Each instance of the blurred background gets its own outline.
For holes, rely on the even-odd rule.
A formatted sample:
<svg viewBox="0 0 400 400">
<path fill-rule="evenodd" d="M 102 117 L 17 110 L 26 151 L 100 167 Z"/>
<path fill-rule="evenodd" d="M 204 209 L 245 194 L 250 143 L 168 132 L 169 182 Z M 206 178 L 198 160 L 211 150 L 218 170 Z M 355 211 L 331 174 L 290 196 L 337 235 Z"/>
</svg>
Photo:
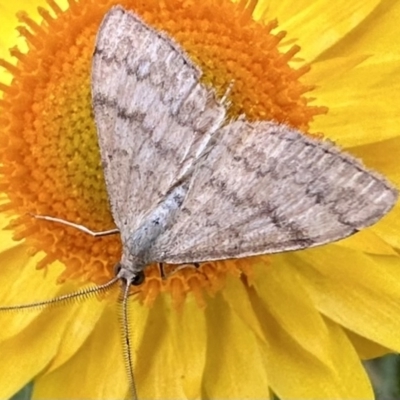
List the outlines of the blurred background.
<svg viewBox="0 0 400 400">
<path fill-rule="evenodd" d="M 400 355 L 388 355 L 376 359 L 365 362 L 364 364 L 372 382 L 377 400 L 400 400 Z"/>
</svg>

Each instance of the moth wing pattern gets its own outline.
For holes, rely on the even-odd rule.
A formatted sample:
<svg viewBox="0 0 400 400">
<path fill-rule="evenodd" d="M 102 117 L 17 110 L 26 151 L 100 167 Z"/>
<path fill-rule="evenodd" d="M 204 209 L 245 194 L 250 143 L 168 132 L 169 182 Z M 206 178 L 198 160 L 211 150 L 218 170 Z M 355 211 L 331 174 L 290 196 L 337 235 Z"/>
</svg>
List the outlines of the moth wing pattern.
<svg viewBox="0 0 400 400">
<path fill-rule="evenodd" d="M 213 92 L 200 83 L 201 73 L 176 43 L 162 33 L 150 27 L 134 14 L 119 7 L 113 7 L 103 21 L 98 33 L 92 65 L 92 94 L 94 111 L 103 168 L 114 220 L 121 233 L 123 241 L 138 227 L 148 213 L 163 199 L 170 188 L 182 177 L 205 147 L 213 133 L 221 126 L 225 118 L 225 108 L 217 102 Z"/>
<path fill-rule="evenodd" d="M 189 190 L 171 229 L 159 237 L 153 248 L 152 259 L 172 263 L 183 263 L 233 258 L 302 249 L 336 241 L 376 222 L 392 208 L 397 198 L 397 192 L 382 176 L 365 168 L 359 161 L 328 142 L 314 139 L 286 126 L 270 122 L 251 123 L 241 119 L 222 128 L 215 137 L 213 146 L 197 161 L 191 180 Z"/>
</svg>

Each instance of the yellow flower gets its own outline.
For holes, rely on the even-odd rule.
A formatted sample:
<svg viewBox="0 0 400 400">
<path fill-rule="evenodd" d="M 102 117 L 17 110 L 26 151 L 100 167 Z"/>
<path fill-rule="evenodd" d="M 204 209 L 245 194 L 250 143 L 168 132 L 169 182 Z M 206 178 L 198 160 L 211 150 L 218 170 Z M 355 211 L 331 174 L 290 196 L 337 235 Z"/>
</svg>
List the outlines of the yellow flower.
<svg viewBox="0 0 400 400">
<path fill-rule="evenodd" d="M 16 1 L 0 6 L 0 55 L 5 72 L 0 75 L 0 158 L 0 252 L 0 305 L 27 303 L 70 292 L 88 283 L 103 283 L 111 278 L 121 247 L 117 237 L 92 238 L 73 229 L 48 222 L 33 220 L 29 212 L 59 217 L 100 230 L 113 227 L 102 175 L 90 102 L 90 62 L 94 38 L 100 20 L 111 4 L 119 3 L 138 12 L 148 22 L 176 38 L 205 72 L 204 80 L 222 94 L 231 80 L 235 81 L 230 112 L 233 117 L 244 112 L 251 119 L 276 119 L 290 124 L 309 134 L 322 134 L 341 145 L 400 186 L 400 174 L 397 166 L 400 147 L 397 76 L 400 65 L 399 29 L 396 16 L 400 13 L 400 2 L 369 0 L 343 1 L 253 1 L 204 0 L 198 3 L 190 0 L 139 1 L 135 0 L 68 1 Z M 183 270 L 161 283 L 154 265 L 146 270 L 147 279 L 136 300 L 130 302 L 137 387 L 140 398 L 269 398 L 271 390 L 283 398 L 374 398 L 360 360 L 400 349 L 400 225 L 399 206 L 373 227 L 338 243 L 306 251 L 235 261 L 202 264 L 200 271 Z M 123 361 L 114 290 L 106 297 L 38 311 L 1 314 L 0 355 L 0 398 L 7 398 L 33 378 L 35 399 L 123 398 L 129 390 Z M 18 13 L 20 38 L 14 30 L 18 8 L 30 13 Z"/>
</svg>

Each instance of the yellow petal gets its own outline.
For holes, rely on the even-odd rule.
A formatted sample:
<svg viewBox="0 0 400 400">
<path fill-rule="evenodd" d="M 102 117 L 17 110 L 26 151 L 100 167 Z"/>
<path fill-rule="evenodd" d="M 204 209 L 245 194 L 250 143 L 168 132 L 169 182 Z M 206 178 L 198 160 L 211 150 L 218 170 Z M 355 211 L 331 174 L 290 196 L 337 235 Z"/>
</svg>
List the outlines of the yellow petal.
<svg viewBox="0 0 400 400">
<path fill-rule="evenodd" d="M 40 314 L 24 329 L 7 340 L 0 343 L 0 353 L 3 359 L 8 361 L 0 363 L 0 398 L 8 398 L 27 383 L 44 369 L 58 353 L 61 341 L 69 322 L 73 319 L 78 310 L 81 305 L 77 303 L 63 309 L 61 313 L 57 307 L 52 307 L 40 312 Z"/>
<path fill-rule="evenodd" d="M 370 359 L 382 356 L 392 352 L 390 349 L 386 348 L 359 335 L 349 330 L 343 329 L 346 334 L 351 341 L 361 359 Z"/>
<path fill-rule="evenodd" d="M 169 323 L 171 327 L 170 339 L 172 343 L 172 350 L 175 356 L 177 366 L 172 376 L 165 373 L 167 384 L 171 385 L 171 382 L 168 383 L 168 379 L 172 379 L 178 381 L 182 387 L 186 398 L 192 399 L 201 398 L 202 388 L 202 375 L 206 362 L 206 349 L 207 337 L 205 315 L 199 308 L 197 303 L 194 297 L 186 299 L 182 312 L 178 312 L 172 306 L 169 310 Z M 162 365 L 159 358 L 158 363 Z"/>
<path fill-rule="evenodd" d="M 8 289 L 0 291 L 0 302 L 1 306 L 25 304 L 52 298 L 66 291 L 75 289 L 73 285 L 67 285 L 62 288 L 55 283 L 62 270 L 61 263 L 54 263 L 48 271 L 37 271 L 36 266 L 38 261 L 44 254 L 39 254 L 34 257 L 29 257 L 27 246 L 23 244 L 14 245 L 1 253 L 1 262 L 0 287 Z M 31 311 L 24 311 L 0 312 L 0 319 L 2 326 L 0 337 L 0 342 L 17 334 L 31 323 L 40 314 L 40 310 L 33 310 Z M 5 319 L 8 323 L 2 323 Z"/>
<path fill-rule="evenodd" d="M 310 294 L 318 310 L 339 324 L 383 346 L 396 351 L 400 350 L 400 338 L 398 334 L 400 330 L 400 270 L 400 257 L 367 255 L 334 245 L 330 245 L 299 252 L 286 254 L 287 259 L 302 278 L 302 284 Z"/>
<path fill-rule="evenodd" d="M 360 361 L 359 356 L 353 346 L 353 344 L 349 339 L 342 327 L 329 319 L 324 319 L 330 331 L 333 344 L 332 348 L 333 362 L 337 376 L 338 384 L 343 390 L 342 398 L 365 399 L 369 398 L 374 399 L 375 397 L 369 378 Z"/>
<path fill-rule="evenodd" d="M 329 365 L 331 356 L 328 342 L 329 338 L 328 331 L 323 319 L 315 307 L 306 291 L 302 287 L 301 282 L 292 272 L 292 268 L 285 263 L 280 262 L 274 257 L 272 257 L 272 263 L 266 271 L 265 268 L 257 268 L 254 281 L 254 286 L 260 302 L 266 307 L 271 315 L 279 326 L 279 330 L 286 331 L 289 336 L 308 352 L 321 361 Z"/>
<path fill-rule="evenodd" d="M 364 229 L 356 234 L 349 237 L 336 243 L 339 246 L 345 247 L 362 252 L 379 255 L 388 255 L 397 256 L 398 254 L 390 244 L 384 240 L 381 236 L 374 232 L 370 229 Z M 397 227 L 397 233 L 399 230 Z M 380 232 L 383 230 L 381 228 Z"/>
<path fill-rule="evenodd" d="M 117 310 L 114 303 L 106 307 L 92 334 L 75 355 L 68 362 L 49 374 L 35 380 L 33 399 L 123 399 L 128 392 L 128 382 L 122 355 L 121 334 Z"/>
<path fill-rule="evenodd" d="M 171 303 L 171 299 L 165 296 L 159 300 L 151 310 L 149 320 L 139 350 L 137 358 L 137 378 L 139 383 L 139 388 L 142 387 L 141 396 L 145 398 L 201 398 L 201 382 L 202 378 L 201 371 L 203 371 L 206 360 L 206 334 L 204 313 L 200 312 L 194 298 L 187 299 L 181 312 L 177 312 Z"/>
<path fill-rule="evenodd" d="M 304 75 L 302 79 L 308 84 L 312 84 L 320 86 L 322 91 L 326 81 L 340 78 L 342 75 L 347 73 L 365 61 L 371 55 L 355 55 L 357 56 L 339 57 L 331 59 L 315 62 L 311 64 L 311 69 L 308 73 Z"/>
<path fill-rule="evenodd" d="M 235 314 L 245 322 L 247 326 L 259 339 L 267 344 L 266 339 L 259 322 L 257 316 L 249 299 L 245 288 L 244 287 L 242 282 L 235 277 L 227 277 L 227 283 L 222 292 L 222 294 L 226 302 L 230 307 L 233 313 Z M 264 265 L 260 268 L 264 269 L 269 267 Z M 264 270 L 264 275 L 266 274 Z"/>
<path fill-rule="evenodd" d="M 262 357 L 260 350 L 259 341 L 243 320 L 228 306 L 219 293 L 209 304 L 206 310 L 208 327 L 207 332 L 207 362 L 204 373 L 203 384 L 206 398 L 215 399 L 269 399 L 269 381 L 265 372 L 267 360 Z"/>
<path fill-rule="evenodd" d="M 339 0 L 334 2 L 327 0 L 321 0 L 309 2 L 303 1 L 294 2 L 290 0 L 271 0 L 268 15 L 273 18 L 278 18 L 279 23 L 279 27 L 289 32 L 291 38 L 297 38 L 302 49 L 300 56 L 310 62 L 319 56 L 319 55 L 339 41 L 365 19 L 376 7 L 380 2 L 377 0 L 356 0 L 351 2 L 344 0 Z"/>
<path fill-rule="evenodd" d="M 58 351 L 55 357 L 46 369 L 46 374 L 52 371 L 69 360 L 80 348 L 94 330 L 106 306 L 106 301 L 104 298 L 101 302 L 96 296 L 92 296 L 75 302 L 79 303 L 77 310 L 67 325 L 64 333 L 61 339 Z M 59 312 L 63 312 L 63 307 L 69 307 L 69 303 L 67 305 L 58 307 Z"/>
<path fill-rule="evenodd" d="M 388 243 L 392 246 L 398 249 L 400 248 L 400 242 L 399 227 L 398 225 L 400 221 L 400 203 L 397 204 L 391 212 L 377 224 L 371 227 L 371 231 L 375 233 L 384 239 Z"/>
<path fill-rule="evenodd" d="M 370 54 L 379 54 L 379 57 L 389 58 L 394 56 L 398 58 L 400 44 L 398 38 L 398 22 L 400 18 L 400 5 L 399 1 L 383 0 L 374 11 L 356 30 L 353 34 L 346 36 L 334 47 L 324 54 L 325 57 L 346 56 L 368 52 Z"/>
<path fill-rule="evenodd" d="M 400 116 L 397 106 L 400 102 L 400 79 L 394 79 L 400 69 L 400 59 L 380 62 L 379 58 L 373 59 L 377 61 L 373 63 L 364 62 L 343 74 L 331 76 L 326 75 L 324 80 L 320 82 L 313 80 L 312 72 L 305 77 L 306 83 L 320 84 L 313 93 L 318 99 L 318 104 L 330 105 L 328 114 L 315 120 L 312 126 L 315 131 L 323 132 L 326 136 L 344 147 L 353 147 L 383 141 L 399 136 Z M 320 64 L 323 69 L 323 64 L 317 63 L 313 65 L 313 69 L 317 69 Z"/>
<path fill-rule="evenodd" d="M 355 398 L 372 399 L 373 395 L 370 385 L 356 352 L 347 338 L 336 324 L 324 319 L 328 340 L 326 341 L 330 355 L 328 359 L 322 360 L 316 358 L 302 346 L 299 345 L 297 341 L 269 312 L 269 304 L 262 305 L 254 291 L 249 290 L 249 293 L 268 341 L 268 346 L 261 345 L 260 349 L 266 361 L 266 368 L 271 387 L 280 398 L 302 398 L 306 399 L 323 398 Z M 285 265 L 284 256 L 277 256 L 281 259 L 279 265 Z M 269 279 L 266 274 L 265 279 Z"/>
</svg>

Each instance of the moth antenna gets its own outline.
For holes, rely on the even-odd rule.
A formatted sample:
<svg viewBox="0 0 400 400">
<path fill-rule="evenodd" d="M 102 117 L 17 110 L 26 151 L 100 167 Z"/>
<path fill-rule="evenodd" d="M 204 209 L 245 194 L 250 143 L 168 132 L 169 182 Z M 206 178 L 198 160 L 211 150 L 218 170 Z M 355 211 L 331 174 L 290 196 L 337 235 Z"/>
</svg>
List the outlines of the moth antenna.
<svg viewBox="0 0 400 400">
<path fill-rule="evenodd" d="M 129 323 L 128 310 L 128 299 L 130 286 L 129 283 L 125 282 L 125 286 L 122 293 L 122 301 L 120 301 L 121 306 L 122 318 L 121 325 L 122 333 L 123 347 L 124 359 L 129 382 L 130 389 L 132 396 L 132 400 L 138 400 L 135 381 L 133 369 L 133 364 L 131 348 L 130 335 Z"/>
<path fill-rule="evenodd" d="M 0 311 L 11 311 L 29 309 L 39 309 L 54 305 L 61 303 L 65 303 L 72 300 L 76 298 L 84 297 L 88 297 L 94 294 L 107 291 L 111 287 L 120 279 L 118 277 L 114 277 L 113 279 L 108 282 L 104 284 L 93 287 L 85 288 L 69 294 L 58 296 L 48 300 L 40 301 L 27 304 L 8 306 L 1 306 Z"/>
</svg>

